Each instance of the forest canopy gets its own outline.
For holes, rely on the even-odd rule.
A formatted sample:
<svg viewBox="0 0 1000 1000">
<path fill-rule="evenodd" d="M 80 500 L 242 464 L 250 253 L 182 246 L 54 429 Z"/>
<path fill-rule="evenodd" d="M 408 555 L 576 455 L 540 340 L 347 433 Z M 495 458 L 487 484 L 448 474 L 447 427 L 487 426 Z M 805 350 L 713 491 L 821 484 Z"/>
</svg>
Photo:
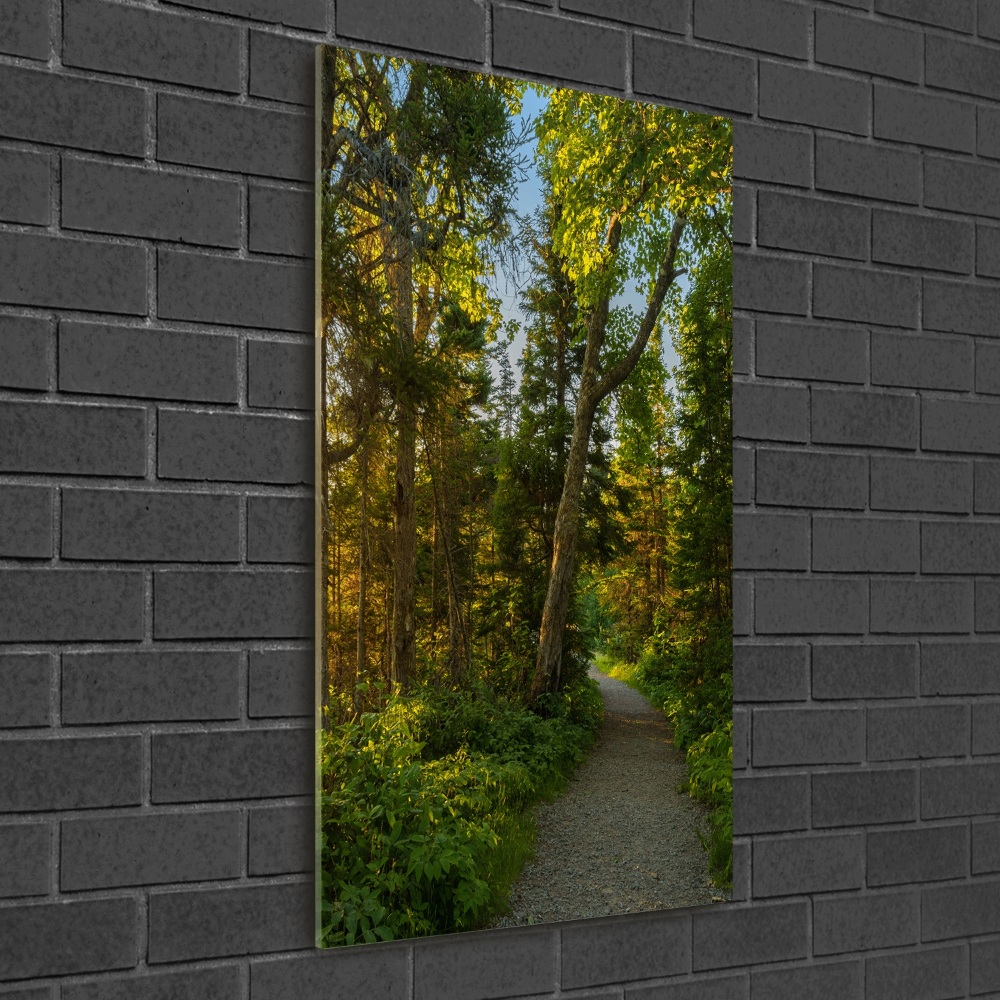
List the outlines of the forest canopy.
<svg viewBox="0 0 1000 1000">
<path fill-rule="evenodd" d="M 428 762 L 427 788 L 451 766 L 460 785 L 472 766 L 496 769 L 503 794 L 472 809 L 464 839 L 490 854 L 489 824 L 582 754 L 600 716 L 587 669 L 597 652 L 627 665 L 630 678 L 653 693 L 678 724 L 679 740 L 699 759 L 726 758 L 731 695 L 731 124 L 725 119 L 348 50 L 327 49 L 324 56 L 321 141 L 322 504 L 324 789 L 328 823 L 347 823 L 345 760 L 360 761 L 373 740 L 397 746 L 364 766 Z M 327 940 L 350 941 L 460 927 L 485 904 L 471 874 L 441 912 L 410 900 L 406 927 L 388 924 L 389 905 L 353 897 L 329 836 Z M 474 734 L 502 719 L 531 728 L 536 746 L 553 740 L 549 762 L 534 763 Z M 451 741 L 433 737 L 453 726 L 459 704 L 477 706 Z M 517 193 L 534 176 L 538 205 L 524 211 Z M 663 360 L 668 340 L 680 361 L 671 372 Z"/>
</svg>

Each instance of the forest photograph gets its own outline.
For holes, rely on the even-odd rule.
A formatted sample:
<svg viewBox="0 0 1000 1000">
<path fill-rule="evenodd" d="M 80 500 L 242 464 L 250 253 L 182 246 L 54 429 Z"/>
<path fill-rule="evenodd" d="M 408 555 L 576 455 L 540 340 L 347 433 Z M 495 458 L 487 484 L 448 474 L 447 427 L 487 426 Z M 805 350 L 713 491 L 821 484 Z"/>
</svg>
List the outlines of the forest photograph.
<svg viewBox="0 0 1000 1000">
<path fill-rule="evenodd" d="M 320 51 L 318 110 L 319 579 L 317 748 L 318 942 L 323 947 L 709 903 L 728 899 L 732 886 L 732 126 L 728 118 L 330 46 Z"/>
</svg>

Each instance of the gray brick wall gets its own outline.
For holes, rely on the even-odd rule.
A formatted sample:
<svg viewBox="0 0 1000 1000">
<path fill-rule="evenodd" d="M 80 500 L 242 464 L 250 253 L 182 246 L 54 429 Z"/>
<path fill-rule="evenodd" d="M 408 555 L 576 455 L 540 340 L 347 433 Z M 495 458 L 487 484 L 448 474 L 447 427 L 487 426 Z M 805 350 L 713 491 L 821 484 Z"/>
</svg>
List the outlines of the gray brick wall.
<svg viewBox="0 0 1000 1000">
<path fill-rule="evenodd" d="M 945 998 L 1000 994 L 1000 402 L 1000 6 L 993 0 L 76 0 L 4 0 L 0 17 L 0 669 L 0 1000 L 388 998 L 395 1000 L 688 1000 L 822 997 Z M 731 115 L 736 119 L 735 555 L 737 559 L 734 738 L 736 902 L 729 906 L 317 953 L 312 942 L 312 139 L 313 45 L 325 41 L 381 47 Z"/>
</svg>

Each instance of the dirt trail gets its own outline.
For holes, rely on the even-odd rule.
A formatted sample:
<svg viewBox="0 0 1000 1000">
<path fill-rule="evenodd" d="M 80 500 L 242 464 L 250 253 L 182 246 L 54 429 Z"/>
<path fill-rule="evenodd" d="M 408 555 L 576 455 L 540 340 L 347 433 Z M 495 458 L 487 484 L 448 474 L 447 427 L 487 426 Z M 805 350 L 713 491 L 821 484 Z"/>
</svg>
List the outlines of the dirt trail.
<svg viewBox="0 0 1000 1000">
<path fill-rule="evenodd" d="M 527 865 L 511 893 L 512 914 L 497 925 L 536 923 L 706 904 L 721 896 L 708 882 L 706 856 L 695 831 L 706 815 L 706 808 L 674 790 L 686 776 L 685 756 L 670 743 L 670 726 L 640 693 L 592 668 L 589 675 L 599 682 L 606 707 L 603 731 L 588 759 L 580 767 L 563 795 L 538 807 L 536 857 Z"/>
</svg>

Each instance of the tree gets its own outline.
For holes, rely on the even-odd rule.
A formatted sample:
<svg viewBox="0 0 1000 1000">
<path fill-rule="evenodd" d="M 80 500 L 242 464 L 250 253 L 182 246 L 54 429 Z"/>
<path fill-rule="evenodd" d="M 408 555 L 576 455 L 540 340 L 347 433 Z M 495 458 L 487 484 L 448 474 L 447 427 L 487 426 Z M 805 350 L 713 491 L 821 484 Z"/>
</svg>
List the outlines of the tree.
<svg viewBox="0 0 1000 1000">
<path fill-rule="evenodd" d="M 598 406 L 628 378 L 639 361 L 658 322 L 666 297 L 699 233 L 714 225 L 713 207 L 729 185 L 731 150 L 729 128 L 723 120 L 567 91 L 555 91 L 538 127 L 540 156 L 562 210 L 552 232 L 553 247 L 566 261 L 566 274 L 575 284 L 578 305 L 585 316 L 586 344 L 575 409 L 572 437 L 554 530 L 552 559 L 529 701 L 536 704 L 543 694 L 558 690 L 564 635 L 572 589 L 580 522 L 580 500 L 591 433 Z M 645 286 L 646 306 L 641 318 L 612 304 L 627 280 L 638 280 Z"/>
<path fill-rule="evenodd" d="M 324 200 L 335 223 L 331 243 L 346 261 L 323 292 L 343 304 L 339 291 L 354 294 L 357 285 L 365 286 L 361 301 L 370 304 L 361 315 L 351 315 L 340 324 L 349 336 L 367 328 L 369 345 L 379 344 L 370 354 L 369 375 L 379 364 L 390 386 L 396 436 L 393 511 L 393 593 L 391 679 L 397 690 L 407 688 L 415 667 L 415 597 L 417 534 L 415 498 L 418 411 L 430 390 L 418 365 L 421 346 L 445 305 L 460 306 L 473 322 L 489 313 L 487 247 L 505 238 L 518 161 L 512 118 L 519 108 L 521 89 L 513 82 L 369 54 L 327 48 L 324 59 L 322 163 Z M 347 457 L 359 448 L 369 413 L 359 413 L 352 438 L 336 454 Z"/>
</svg>

